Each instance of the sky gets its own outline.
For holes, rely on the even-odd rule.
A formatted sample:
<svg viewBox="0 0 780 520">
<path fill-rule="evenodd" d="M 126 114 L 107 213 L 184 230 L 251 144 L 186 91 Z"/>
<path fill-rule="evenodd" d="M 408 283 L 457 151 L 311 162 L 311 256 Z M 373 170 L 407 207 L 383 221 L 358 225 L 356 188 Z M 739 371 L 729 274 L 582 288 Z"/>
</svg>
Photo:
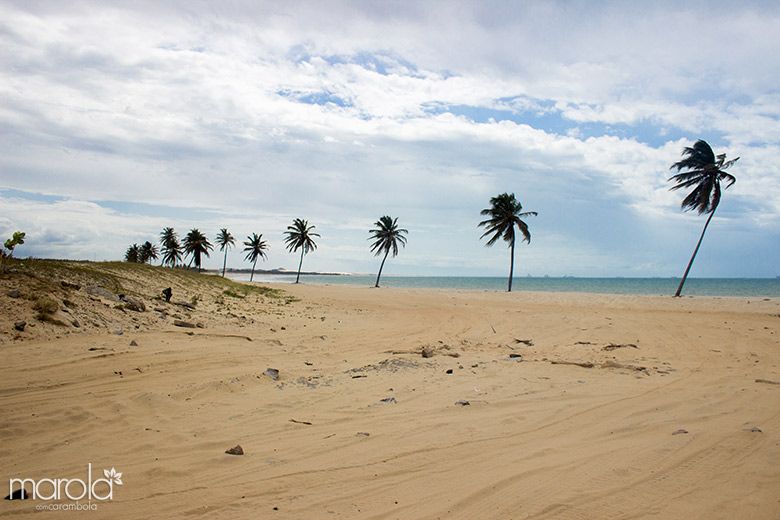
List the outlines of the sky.
<svg viewBox="0 0 780 520">
<path fill-rule="evenodd" d="M 516 247 L 515 275 L 681 277 L 707 217 L 679 209 L 685 193 L 669 190 L 670 165 L 699 138 L 738 162 L 729 170 L 738 181 L 724 192 L 690 275 L 694 277 L 780 277 L 780 7 L 777 1 L 624 2 L 620 1 L 196 1 L 0 1 L 0 234 L 5 240 L 16 230 L 28 233 L 15 256 L 119 261 L 132 243 L 157 242 L 163 227 L 173 227 L 181 237 L 195 227 L 212 239 L 226 227 L 238 245 L 228 252 L 227 266 L 248 269 L 243 243 L 251 233 L 261 233 L 270 249 L 258 268 L 296 270 L 300 257 L 285 250 L 283 233 L 296 217 L 306 219 L 321 236 L 303 262 L 304 271 L 375 273 L 381 260 L 370 253 L 369 230 L 385 214 L 409 231 L 407 246 L 385 264 L 383 275 L 506 276 L 510 252 L 504 242 L 485 248 L 479 214 L 498 193 L 514 193 L 527 212 L 531 241 Z M 224 256 L 217 248 L 203 266 L 221 268 Z"/>
</svg>

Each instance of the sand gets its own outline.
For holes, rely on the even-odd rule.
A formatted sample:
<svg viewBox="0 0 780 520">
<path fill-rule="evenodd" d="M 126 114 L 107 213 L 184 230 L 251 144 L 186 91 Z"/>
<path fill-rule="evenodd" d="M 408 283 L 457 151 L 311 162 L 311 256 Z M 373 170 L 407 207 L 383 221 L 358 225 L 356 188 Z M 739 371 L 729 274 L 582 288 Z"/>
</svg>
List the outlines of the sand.
<svg viewBox="0 0 780 520">
<path fill-rule="evenodd" d="M 297 301 L 248 298 L 234 302 L 228 316 L 203 303 L 190 318 L 204 327 L 184 330 L 151 309 L 106 326 L 3 339 L 0 372 L 0 485 L 5 497 L 10 478 L 86 478 L 89 463 L 98 477 L 111 468 L 123 474 L 109 501 L 93 501 L 98 511 L 34 511 L 42 503 L 71 504 L 70 500 L 0 502 L 1 518 L 190 518 L 545 518 L 639 518 L 780 519 L 780 299 L 696 298 L 438 290 L 414 290 L 301 284 L 278 286 Z M 278 381 L 264 374 L 269 367 L 279 370 Z M 239 444 L 244 455 L 224 453 Z"/>
</svg>

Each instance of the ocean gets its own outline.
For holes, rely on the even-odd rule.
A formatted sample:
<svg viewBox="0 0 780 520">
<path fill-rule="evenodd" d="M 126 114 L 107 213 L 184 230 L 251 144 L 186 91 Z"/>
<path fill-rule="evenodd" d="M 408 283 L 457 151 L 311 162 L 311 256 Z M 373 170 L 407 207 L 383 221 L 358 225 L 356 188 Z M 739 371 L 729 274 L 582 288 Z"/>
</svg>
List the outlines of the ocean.
<svg viewBox="0 0 780 520">
<path fill-rule="evenodd" d="M 610 294 L 660 295 L 673 295 L 679 283 L 680 278 L 605 278 L 551 277 L 525 277 L 513 279 L 513 291 L 576 292 Z M 780 278 L 688 278 L 683 289 L 683 296 L 760 297 L 780 297 Z M 496 277 L 458 277 L 404 276 L 382 275 L 380 286 L 399 288 L 420 288 L 466 290 L 506 291 L 508 278 Z M 376 275 L 307 275 L 301 274 L 301 283 L 375 286 Z M 296 274 L 256 274 L 253 281 L 262 282 L 294 283 Z M 227 276 L 237 281 L 249 281 L 249 273 L 232 273 Z"/>
</svg>

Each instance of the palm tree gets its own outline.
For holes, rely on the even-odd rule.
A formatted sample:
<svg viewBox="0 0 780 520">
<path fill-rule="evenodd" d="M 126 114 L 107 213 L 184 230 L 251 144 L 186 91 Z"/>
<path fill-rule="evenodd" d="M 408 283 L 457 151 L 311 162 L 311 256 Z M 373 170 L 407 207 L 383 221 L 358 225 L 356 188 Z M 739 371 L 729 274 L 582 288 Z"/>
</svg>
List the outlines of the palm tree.
<svg viewBox="0 0 780 520">
<path fill-rule="evenodd" d="M 708 143 L 702 140 L 697 140 L 693 147 L 685 147 L 682 153 L 683 159 L 669 167 L 678 171 L 687 170 L 668 179 L 676 184 L 670 190 L 694 187 L 681 203 L 681 209 L 686 210 L 696 209 L 699 215 L 709 213 L 708 217 L 695 249 L 676 292 L 674 297 L 679 297 L 708 226 L 721 199 L 721 181 L 726 183 L 723 190 L 729 187 L 737 181 L 735 177 L 725 171 L 740 158 L 726 161 L 726 154 L 720 154 L 716 156 Z"/>
<path fill-rule="evenodd" d="M 262 234 L 253 233 L 252 236 L 247 236 L 248 240 L 242 243 L 245 245 L 244 252 L 247 252 L 245 259 L 246 260 L 253 262 L 252 271 L 250 277 L 250 283 L 253 279 L 253 275 L 257 259 L 261 257 L 266 260 L 267 256 L 265 252 L 268 246 L 265 241 L 262 240 Z"/>
<path fill-rule="evenodd" d="M 511 292 L 513 276 L 515 243 L 515 225 L 520 231 L 524 240 L 530 244 L 530 234 L 526 223 L 520 218 L 530 216 L 537 216 L 537 212 L 521 212 L 522 206 L 520 202 L 516 200 L 514 194 L 504 193 L 490 199 L 491 207 L 481 211 L 481 215 L 491 217 L 479 223 L 478 226 L 483 226 L 487 228 L 485 232 L 480 238 L 492 235 L 485 246 L 492 246 L 501 238 L 508 243 L 511 250 L 510 255 L 510 271 L 508 283 L 508 292 Z"/>
<path fill-rule="evenodd" d="M 183 241 L 183 244 L 185 255 L 192 255 L 192 258 L 188 267 L 194 262 L 200 273 L 201 266 L 201 257 L 204 255 L 209 258 L 209 252 L 213 249 L 213 245 L 208 241 L 207 237 L 200 232 L 197 228 L 194 228 L 186 235 Z"/>
<path fill-rule="evenodd" d="M 304 255 L 317 247 L 312 237 L 320 237 L 320 235 L 311 231 L 316 226 L 309 226 L 307 221 L 302 219 L 296 218 L 292 226 L 288 226 L 285 239 L 286 247 L 290 252 L 294 252 L 301 248 L 301 258 L 299 264 L 297 277 L 295 283 L 299 283 L 300 274 Z"/>
<path fill-rule="evenodd" d="M 216 244 L 220 246 L 220 251 L 224 250 L 225 252 L 224 256 L 222 276 L 225 276 L 226 263 L 226 259 L 229 248 L 235 245 L 234 237 L 230 234 L 226 228 L 222 228 L 216 238 Z"/>
<path fill-rule="evenodd" d="M 152 260 L 156 260 L 159 256 L 157 246 L 152 244 L 150 241 L 146 241 L 143 245 L 140 246 L 139 258 L 139 262 L 144 263 L 148 261 L 151 265 Z"/>
<path fill-rule="evenodd" d="M 178 236 L 172 227 L 167 227 L 161 232 L 160 236 L 162 259 L 162 265 L 169 265 L 174 268 L 182 259 L 182 253 L 181 246 L 178 240 Z"/>
<path fill-rule="evenodd" d="M 398 253 L 398 243 L 405 247 L 406 239 L 404 235 L 409 232 L 405 229 L 398 228 L 397 223 L 397 218 L 394 219 L 389 216 L 382 216 L 375 224 L 376 228 L 370 230 L 371 237 L 368 240 L 375 240 L 371 245 L 370 250 L 378 257 L 384 250 L 384 256 L 380 266 L 376 282 L 375 287 L 379 287 L 379 282 L 384 264 L 391 250 L 394 258 Z"/>
<path fill-rule="evenodd" d="M 135 243 L 127 248 L 125 255 L 125 261 L 128 262 L 135 263 L 139 262 L 140 252 L 140 247 Z"/>
</svg>

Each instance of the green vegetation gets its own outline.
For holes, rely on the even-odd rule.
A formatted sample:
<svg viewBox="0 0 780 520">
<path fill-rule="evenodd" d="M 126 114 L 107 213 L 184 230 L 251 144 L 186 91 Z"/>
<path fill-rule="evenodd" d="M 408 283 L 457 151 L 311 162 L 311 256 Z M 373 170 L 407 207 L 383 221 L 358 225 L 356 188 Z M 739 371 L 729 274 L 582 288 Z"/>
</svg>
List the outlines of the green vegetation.
<svg viewBox="0 0 780 520">
<path fill-rule="evenodd" d="M 161 232 L 160 236 L 162 260 L 162 265 L 166 265 L 174 268 L 178 263 L 182 261 L 182 250 L 176 233 L 172 227 L 167 227 Z"/>
<path fill-rule="evenodd" d="M 12 238 L 8 239 L 4 242 L 4 249 L 8 251 L 7 255 L 10 258 L 13 254 L 14 248 L 18 245 L 24 244 L 24 240 L 26 233 L 17 231 L 13 233 Z M 3 256 L 6 256 L 5 250 L 3 252 Z"/>
<path fill-rule="evenodd" d="M 216 238 L 215 241 L 218 246 L 220 246 L 220 251 L 224 250 L 225 254 L 224 255 L 223 267 L 222 276 L 225 277 L 226 264 L 226 260 L 228 251 L 231 247 L 235 245 L 235 241 L 234 237 L 230 234 L 226 228 L 222 228 Z"/>
<path fill-rule="evenodd" d="M 679 297 L 708 226 L 721 199 L 721 182 L 725 183 L 724 190 L 736 182 L 736 178 L 725 171 L 740 158 L 726 161 L 726 154 L 720 154 L 716 157 L 709 144 L 702 140 L 698 140 L 693 147 L 685 147 L 682 153 L 683 159 L 673 164 L 669 169 L 675 169 L 679 172 L 686 170 L 673 176 L 668 180 L 676 183 L 669 189 L 694 188 L 681 203 L 681 207 L 684 211 L 695 209 L 700 214 L 709 214 L 702 232 L 674 297 Z"/>
<path fill-rule="evenodd" d="M 298 272 L 295 283 L 299 283 L 301 269 L 304 255 L 317 247 L 312 237 L 320 237 L 319 234 L 312 232 L 315 226 L 309 226 L 307 221 L 302 219 L 296 218 L 291 226 L 288 226 L 285 239 L 286 247 L 290 252 L 294 252 L 301 248 L 301 256 L 298 269 Z"/>
<path fill-rule="evenodd" d="M 520 217 L 536 216 L 538 212 L 521 212 L 522 206 L 520 202 L 516 200 L 514 194 L 504 193 L 490 199 L 491 207 L 482 210 L 480 214 L 491 217 L 479 223 L 478 226 L 485 226 L 487 229 L 481 238 L 492 235 L 485 246 L 492 246 L 501 238 L 509 244 L 510 250 L 510 271 L 508 285 L 508 292 L 511 292 L 514 266 L 515 236 L 515 226 L 520 230 L 524 240 L 530 244 L 530 235 L 527 224 Z"/>
<path fill-rule="evenodd" d="M 370 230 L 371 237 L 368 239 L 374 241 L 369 248 L 377 257 L 384 251 L 384 256 L 380 266 L 375 286 L 378 288 L 382 270 L 389 253 L 392 252 L 392 256 L 396 257 L 399 251 L 398 244 L 405 247 L 406 239 L 404 235 L 408 233 L 407 229 L 398 228 L 397 219 L 389 216 L 383 216 L 374 224 L 376 228 Z"/>
<path fill-rule="evenodd" d="M 197 228 L 194 228 L 186 235 L 183 241 L 183 245 L 185 256 L 192 255 L 189 266 L 194 262 L 199 272 L 201 268 L 201 260 L 202 256 L 210 257 L 209 252 L 213 249 L 213 245 L 208 241 L 207 237 L 200 232 Z"/>
<path fill-rule="evenodd" d="M 250 283 L 253 279 L 253 276 L 256 264 L 258 258 L 267 258 L 265 251 L 267 248 L 267 243 L 262 240 L 262 234 L 253 233 L 252 236 L 247 236 L 248 240 L 243 243 L 246 246 L 243 251 L 247 253 L 244 259 L 253 262 L 250 278 Z"/>
</svg>

